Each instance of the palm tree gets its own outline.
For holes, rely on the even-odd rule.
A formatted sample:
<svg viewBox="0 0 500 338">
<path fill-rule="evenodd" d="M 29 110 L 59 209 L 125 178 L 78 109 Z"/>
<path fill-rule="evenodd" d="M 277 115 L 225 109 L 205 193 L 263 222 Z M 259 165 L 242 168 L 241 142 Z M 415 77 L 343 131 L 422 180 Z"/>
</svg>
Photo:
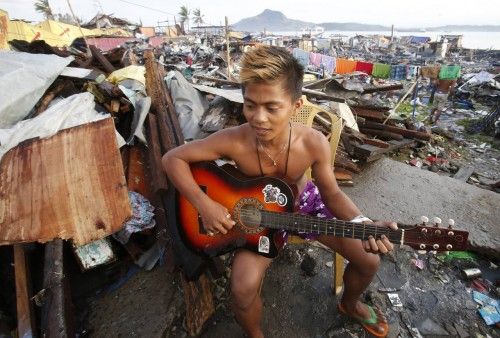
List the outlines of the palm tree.
<svg viewBox="0 0 500 338">
<path fill-rule="evenodd" d="M 181 6 L 180 11 L 178 14 L 180 15 L 180 22 L 183 32 L 184 30 L 184 24 L 186 21 L 189 27 L 189 18 L 190 12 L 185 4 L 184 6 Z"/>
<path fill-rule="evenodd" d="M 200 9 L 198 8 L 193 11 L 194 21 L 194 23 L 198 25 L 198 27 L 202 24 L 204 23 L 203 17 L 205 16 L 203 14 L 202 16 Z"/>
<path fill-rule="evenodd" d="M 48 0 L 37 0 L 34 5 L 36 11 L 43 14 L 46 19 L 53 19 L 53 13 Z"/>
</svg>

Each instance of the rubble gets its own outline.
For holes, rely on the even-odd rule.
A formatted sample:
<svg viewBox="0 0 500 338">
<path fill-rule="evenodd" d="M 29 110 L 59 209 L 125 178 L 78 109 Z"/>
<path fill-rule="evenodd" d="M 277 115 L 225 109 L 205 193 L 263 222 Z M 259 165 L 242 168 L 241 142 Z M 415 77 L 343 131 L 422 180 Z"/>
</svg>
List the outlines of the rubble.
<svg viewBox="0 0 500 338">
<path fill-rule="evenodd" d="M 18 316 L 18 335 L 38 330 L 49 337 L 54 331 L 71 335 L 75 318 L 68 314 L 64 300 L 79 302 L 77 329 L 81 335 L 92 329 L 102 335 L 134 335 L 145 319 L 155 323 L 144 331 L 155 335 L 220 337 L 241 334 L 229 312 L 230 255 L 210 261 L 191 254 L 175 231 L 176 215 L 172 203 L 174 191 L 162 171 L 161 155 L 180 144 L 244 122 L 242 111 L 243 98 L 238 80 L 238 60 L 244 51 L 260 43 L 283 44 L 305 67 L 304 99 L 345 121 L 333 168 L 337 181 L 369 217 L 411 223 L 419 213 L 457 218 L 458 227 L 470 231 L 470 249 L 498 263 L 498 197 L 500 177 L 497 169 L 500 153 L 493 137 L 498 139 L 500 86 L 496 51 L 479 51 L 471 62 L 469 51 L 460 48 L 460 37 L 450 37 L 452 52 L 445 50 L 444 42 L 418 37 L 355 36 L 348 45 L 332 38 L 328 48 L 319 48 L 316 39 L 283 37 L 270 38 L 238 34 L 211 34 L 199 27 L 196 34 L 184 35 L 180 26 L 156 37 L 149 27 L 142 27 L 108 15 L 98 15 L 84 26 L 85 37 L 71 28 L 63 34 L 65 43 L 51 43 L 53 24 L 48 21 L 39 27 L 48 41 L 8 38 L 12 52 L 0 52 L 0 66 L 10 70 L 15 63 L 36 64 L 29 72 L 5 73 L 0 111 L 2 130 L 0 134 L 2 161 L 2 202 L 26 216 L 18 222 L 3 208 L 0 243 L 48 242 L 44 248 L 15 243 L 15 258 L 0 253 L 0 258 L 15 263 L 15 277 L 6 278 L 1 285 L 8 291 L 17 282 L 18 290 L 30 282 L 20 267 L 29 265 L 29 256 L 44 254 L 44 278 L 32 289 L 43 320 L 38 329 L 28 316 L 32 302 L 28 291 L 20 296 L 25 302 Z M 480 276 L 460 276 L 460 272 L 479 267 L 449 265 L 445 258 L 411 253 L 403 249 L 393 257 L 384 257 L 379 279 L 365 297 L 389 314 L 392 336 L 470 336 L 494 332 L 487 327 L 498 322 L 498 301 L 492 284 L 498 282 L 498 277 Z M 338 313 L 330 293 L 332 262 L 316 248 L 307 250 L 287 247 L 274 264 L 264 286 L 266 319 L 264 325 L 271 336 L 358 336 L 364 333 L 356 323 L 346 322 Z M 436 79 L 457 81 L 457 87 L 436 125 L 428 123 Z M 330 122 L 319 114 L 312 126 L 329 137 Z M 79 265 L 63 263 L 66 250 L 72 250 Z M 107 324 L 108 305 L 121 316 Z M 33 199 L 25 186 L 46 189 Z M 12 168 L 23 169 L 24 181 L 16 182 Z M 452 323 L 446 322 L 444 316 L 450 308 L 458 319 Z M 66 286 L 69 279 L 82 289 L 70 294 Z M 27 199 L 44 205 L 27 207 L 22 201 Z M 409 165 L 383 159 L 388 154 Z M 89 275 L 98 281 L 85 288 Z M 73 239 L 71 247 L 56 238 Z M 477 314 L 473 299 L 483 306 Z M 43 169 L 36 170 L 32 163 L 43 163 Z M 65 208 L 68 199 L 73 205 L 73 212 Z M 41 231 L 24 231 L 27 224 Z M 87 310 L 91 318 L 79 319 Z M 135 37 L 126 27 L 134 26 Z M 181 266 L 182 274 L 172 273 Z M 137 269 L 152 270 L 149 275 Z"/>
</svg>

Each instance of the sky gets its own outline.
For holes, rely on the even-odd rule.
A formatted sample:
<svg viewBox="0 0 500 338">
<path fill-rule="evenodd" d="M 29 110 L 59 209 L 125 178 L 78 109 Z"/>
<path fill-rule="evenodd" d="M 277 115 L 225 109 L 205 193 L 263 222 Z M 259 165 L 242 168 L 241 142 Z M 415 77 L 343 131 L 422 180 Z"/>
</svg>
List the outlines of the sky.
<svg viewBox="0 0 500 338">
<path fill-rule="evenodd" d="M 500 25 L 500 0 L 476 0 L 466 3 L 455 0 L 377 0 L 351 0 L 347 1 L 319 0 L 296 1 L 292 0 L 254 0 L 250 1 L 228 0 L 187 0 L 181 1 L 169 0 L 48 0 L 54 13 L 69 13 L 68 2 L 69 1 L 76 15 L 86 21 L 90 19 L 99 11 L 148 26 L 156 25 L 160 22 L 167 21 L 171 24 L 177 16 L 181 6 L 185 5 L 191 10 L 199 8 L 207 24 L 220 25 L 224 23 L 224 16 L 227 16 L 230 24 L 235 23 L 241 19 L 257 15 L 266 9 L 281 11 L 288 18 L 317 23 L 324 22 L 352 22 L 390 26 L 392 24 L 400 28 L 441 26 L 449 24 L 470 25 Z M 34 21 L 43 21 L 43 16 L 34 10 L 34 0 L 0 0 L 0 8 L 8 12 L 10 18 L 24 19 Z"/>
</svg>

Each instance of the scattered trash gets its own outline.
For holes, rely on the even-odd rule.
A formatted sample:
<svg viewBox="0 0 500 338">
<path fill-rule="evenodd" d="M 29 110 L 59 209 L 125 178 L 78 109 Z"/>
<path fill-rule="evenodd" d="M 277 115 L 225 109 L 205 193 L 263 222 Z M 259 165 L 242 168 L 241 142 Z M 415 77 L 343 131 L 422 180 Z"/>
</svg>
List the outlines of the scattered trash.
<svg viewBox="0 0 500 338">
<path fill-rule="evenodd" d="M 413 259 L 411 260 L 413 264 L 414 264 L 417 269 L 422 270 L 425 268 L 425 261 L 424 261 L 420 259 Z"/>
<path fill-rule="evenodd" d="M 398 294 L 396 293 L 387 293 L 387 295 L 392 305 L 392 306 L 397 307 L 403 307 L 403 305 L 400 299 Z"/>
<path fill-rule="evenodd" d="M 500 322 L 500 303 L 499 301 L 488 296 L 480 292 L 472 291 L 472 296 L 475 301 L 482 306 L 478 311 L 484 320 L 487 325 L 493 325 Z"/>
<path fill-rule="evenodd" d="M 480 269 L 476 268 L 472 268 L 468 269 L 464 269 L 462 270 L 462 274 L 465 279 L 473 279 L 481 276 L 482 273 Z"/>
</svg>

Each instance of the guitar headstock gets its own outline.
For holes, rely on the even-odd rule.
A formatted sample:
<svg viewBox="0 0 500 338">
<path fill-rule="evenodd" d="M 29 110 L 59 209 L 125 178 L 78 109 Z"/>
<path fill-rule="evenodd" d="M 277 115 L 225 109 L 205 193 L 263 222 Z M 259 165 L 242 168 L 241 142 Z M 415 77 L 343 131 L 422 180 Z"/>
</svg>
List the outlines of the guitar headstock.
<svg viewBox="0 0 500 338">
<path fill-rule="evenodd" d="M 468 232 L 466 231 L 454 229 L 455 222 L 451 219 L 448 220 L 448 227 L 441 227 L 442 220 L 436 216 L 433 220 L 433 224 L 429 224 L 429 219 L 422 215 L 421 223 L 411 227 L 403 227 L 404 231 L 404 244 L 418 250 L 449 251 L 459 251 L 467 249 Z"/>
</svg>

